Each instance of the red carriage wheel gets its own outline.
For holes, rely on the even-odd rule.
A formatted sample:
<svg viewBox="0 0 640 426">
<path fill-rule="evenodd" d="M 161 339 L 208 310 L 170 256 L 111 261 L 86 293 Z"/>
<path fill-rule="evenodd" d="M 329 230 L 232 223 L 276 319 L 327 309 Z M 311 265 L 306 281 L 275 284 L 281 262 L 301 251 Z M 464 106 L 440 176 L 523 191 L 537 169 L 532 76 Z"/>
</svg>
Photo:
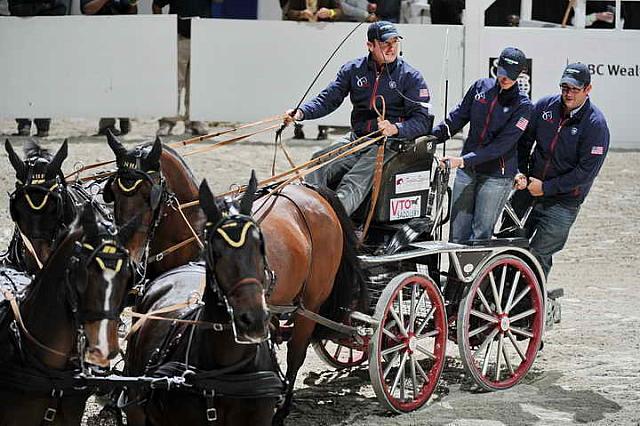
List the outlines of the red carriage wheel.
<svg viewBox="0 0 640 426">
<path fill-rule="evenodd" d="M 375 317 L 379 324 L 369 345 L 369 369 L 371 381 L 379 401 L 386 408 L 399 413 L 417 410 L 427 402 L 437 386 L 444 365 L 447 336 L 447 324 L 443 298 L 436 284 L 427 276 L 414 272 L 406 272 L 393 278 L 385 288 L 376 306 Z"/>
<path fill-rule="evenodd" d="M 498 390 L 510 388 L 522 380 L 532 366 L 540 346 L 545 315 L 543 295 L 536 276 L 529 266 L 520 258 L 510 255 L 500 255 L 486 265 L 472 284 L 461 304 L 458 314 L 457 337 L 461 357 L 466 370 L 483 389 L 490 390 Z"/>
</svg>

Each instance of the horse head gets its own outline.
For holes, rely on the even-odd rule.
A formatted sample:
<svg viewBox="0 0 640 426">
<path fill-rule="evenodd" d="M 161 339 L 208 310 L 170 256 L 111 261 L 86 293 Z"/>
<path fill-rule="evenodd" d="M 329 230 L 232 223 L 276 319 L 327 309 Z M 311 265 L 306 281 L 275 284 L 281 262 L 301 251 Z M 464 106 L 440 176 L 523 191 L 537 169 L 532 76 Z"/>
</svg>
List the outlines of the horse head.
<svg viewBox="0 0 640 426">
<path fill-rule="evenodd" d="M 129 238 L 126 231 L 117 232 L 113 226 L 97 221 L 94 211 L 90 205 L 86 205 L 78 220 L 84 236 L 74 245 L 67 281 L 71 304 L 76 316 L 77 325 L 84 331 L 85 343 L 85 360 L 95 365 L 108 366 L 110 360 L 120 353 L 117 332 L 119 317 L 124 307 L 125 299 L 131 281 L 132 271 L 127 250 L 123 246 Z"/>
<path fill-rule="evenodd" d="M 225 303 L 231 316 L 235 338 L 238 343 L 258 343 L 269 337 L 269 313 L 265 302 L 266 268 L 264 241 L 259 226 L 250 215 L 257 184 L 256 176 L 253 172 L 249 185 L 239 205 L 231 200 L 216 200 L 205 180 L 200 186 L 200 205 L 206 216 L 204 257 L 207 265 L 207 284 L 216 296 Z"/>
<path fill-rule="evenodd" d="M 148 237 L 160 218 L 160 210 L 162 199 L 165 193 L 165 182 L 160 170 L 160 160 L 162 152 L 162 143 L 158 137 L 152 145 L 140 146 L 128 151 L 109 130 L 107 134 L 108 143 L 116 157 L 117 171 L 106 183 L 103 193 L 103 197 L 106 202 L 114 202 L 114 213 L 116 224 L 122 226 L 136 216 L 140 216 L 140 228 L 127 245 L 133 260 L 141 263 L 148 241 Z"/>
<path fill-rule="evenodd" d="M 62 230 L 70 224 L 75 216 L 75 209 L 68 193 L 61 167 L 68 154 L 68 145 L 66 139 L 54 156 L 31 140 L 27 141 L 24 146 L 25 157 L 24 161 L 17 155 L 8 139 L 4 145 L 16 174 L 15 190 L 10 194 L 10 213 L 12 219 L 22 233 L 31 243 L 38 258 L 43 262 L 49 257 L 53 248 L 54 242 Z"/>
</svg>

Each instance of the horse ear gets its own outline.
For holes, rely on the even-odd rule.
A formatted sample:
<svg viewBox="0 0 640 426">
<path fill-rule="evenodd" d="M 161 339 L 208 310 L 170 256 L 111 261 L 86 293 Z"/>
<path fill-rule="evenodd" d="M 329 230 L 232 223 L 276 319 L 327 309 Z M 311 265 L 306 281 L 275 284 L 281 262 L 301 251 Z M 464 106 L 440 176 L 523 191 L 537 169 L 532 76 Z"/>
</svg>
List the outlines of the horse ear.
<svg viewBox="0 0 640 426">
<path fill-rule="evenodd" d="M 257 179 L 255 174 L 255 170 L 252 170 L 251 177 L 240 204 L 240 213 L 244 215 L 251 215 L 251 211 L 254 200 L 255 194 L 258 184 Z"/>
<path fill-rule="evenodd" d="M 110 147 L 116 156 L 116 160 L 120 160 L 120 158 L 126 155 L 127 151 L 125 147 L 121 144 L 113 134 L 110 129 L 108 129 L 106 134 L 108 143 Z"/>
<path fill-rule="evenodd" d="M 24 181 L 26 173 L 26 167 L 23 161 L 19 157 L 14 150 L 9 140 L 10 139 L 6 139 L 5 144 L 5 149 L 8 154 L 9 160 L 16 172 L 16 175 L 19 180 Z"/>
<path fill-rule="evenodd" d="M 68 141 L 69 140 L 65 139 L 62 145 L 53 158 L 47 167 L 45 178 L 50 179 L 54 178 L 56 175 L 60 173 L 63 161 L 67 158 L 68 152 Z"/>
<path fill-rule="evenodd" d="M 159 166 L 160 159 L 162 152 L 162 143 L 159 137 L 156 137 L 156 139 L 147 157 L 147 161 L 152 165 L 158 165 L 159 168 Z"/>
<path fill-rule="evenodd" d="M 201 209 L 203 210 L 209 222 L 216 223 L 222 218 L 222 215 L 216 204 L 214 195 L 213 195 L 205 178 L 200 185 L 199 192 L 199 197 Z"/>
<path fill-rule="evenodd" d="M 83 206 L 81 214 L 80 222 L 84 231 L 85 236 L 89 238 L 94 237 L 98 235 L 98 230 L 95 213 L 91 203 L 87 203 Z"/>
</svg>

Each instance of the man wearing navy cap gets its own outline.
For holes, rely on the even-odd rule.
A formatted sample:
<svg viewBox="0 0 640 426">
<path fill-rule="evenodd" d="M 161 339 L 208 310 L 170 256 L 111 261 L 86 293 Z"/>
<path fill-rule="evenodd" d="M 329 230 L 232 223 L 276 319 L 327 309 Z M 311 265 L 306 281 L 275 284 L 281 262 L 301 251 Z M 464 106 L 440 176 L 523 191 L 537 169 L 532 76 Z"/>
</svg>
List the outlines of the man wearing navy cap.
<svg viewBox="0 0 640 426">
<path fill-rule="evenodd" d="M 517 80 L 526 65 L 526 57 L 522 51 L 513 47 L 507 47 L 500 54 L 497 70 L 497 78 L 485 78 L 477 80 L 468 90 L 463 99 L 432 132 L 439 142 L 443 142 L 459 132 L 469 123 L 470 128 L 460 156 L 448 156 L 443 159 L 449 161 L 452 168 L 457 168 L 452 194 L 450 241 L 457 243 L 491 239 L 495 223 L 507 200 L 517 172 L 517 144 L 529 121 L 532 105 L 526 94 L 519 92 Z"/>
<path fill-rule="evenodd" d="M 592 89 L 591 75 L 587 66 L 581 63 L 574 63 L 566 66 L 560 81 L 561 94 L 542 98 L 535 104 L 530 124 L 518 145 L 519 169 L 528 176 L 527 190 L 518 191 L 513 201 L 514 207 L 520 212 L 533 203 L 533 208 L 525 227 L 532 251 L 539 260 L 546 276 L 552 267 L 552 256 L 564 247 L 571 227 L 603 163 L 609 148 L 609 130 L 604 115 L 588 98 Z M 526 183 L 524 174 L 517 177 Z M 534 142 L 536 147 L 531 151 Z"/>
<path fill-rule="evenodd" d="M 351 131 L 330 147 L 315 154 L 315 157 L 377 130 L 384 136 L 394 136 L 404 139 L 412 139 L 427 134 L 430 130 L 430 122 L 427 104 L 430 100 L 430 92 L 420 72 L 412 67 L 398 55 L 401 36 L 394 24 L 384 21 L 371 23 L 367 32 L 368 55 L 348 62 L 341 67 L 335 79 L 319 95 L 302 105 L 297 111 L 289 110 L 285 122 L 298 121 L 321 118 L 336 110 L 348 94 L 353 105 L 351 116 Z M 307 181 L 315 184 L 334 188 L 349 215 L 355 212 L 372 188 L 377 147 L 372 145 L 353 154 L 335 161 L 306 176 Z M 385 111 L 384 117 L 379 116 L 376 111 Z M 393 153 L 385 154 L 385 159 L 389 159 Z"/>
</svg>

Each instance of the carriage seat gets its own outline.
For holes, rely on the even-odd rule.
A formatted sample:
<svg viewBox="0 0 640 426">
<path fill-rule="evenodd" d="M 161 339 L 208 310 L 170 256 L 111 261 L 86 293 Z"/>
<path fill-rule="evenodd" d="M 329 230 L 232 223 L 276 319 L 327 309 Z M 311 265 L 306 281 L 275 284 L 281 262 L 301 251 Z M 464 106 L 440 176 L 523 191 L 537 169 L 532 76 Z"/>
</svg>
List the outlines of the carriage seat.
<svg viewBox="0 0 640 426">
<path fill-rule="evenodd" d="M 386 161 L 383 169 L 378 197 L 372 220 L 374 224 L 382 225 L 389 224 L 401 224 L 414 217 L 424 217 L 426 213 L 435 149 L 435 141 L 430 137 L 421 137 L 414 140 L 403 140 L 389 138 L 387 142 L 388 150 L 393 151 L 392 158 Z M 362 203 L 368 208 L 369 203 Z M 387 151 L 386 155 L 390 155 Z"/>
</svg>

